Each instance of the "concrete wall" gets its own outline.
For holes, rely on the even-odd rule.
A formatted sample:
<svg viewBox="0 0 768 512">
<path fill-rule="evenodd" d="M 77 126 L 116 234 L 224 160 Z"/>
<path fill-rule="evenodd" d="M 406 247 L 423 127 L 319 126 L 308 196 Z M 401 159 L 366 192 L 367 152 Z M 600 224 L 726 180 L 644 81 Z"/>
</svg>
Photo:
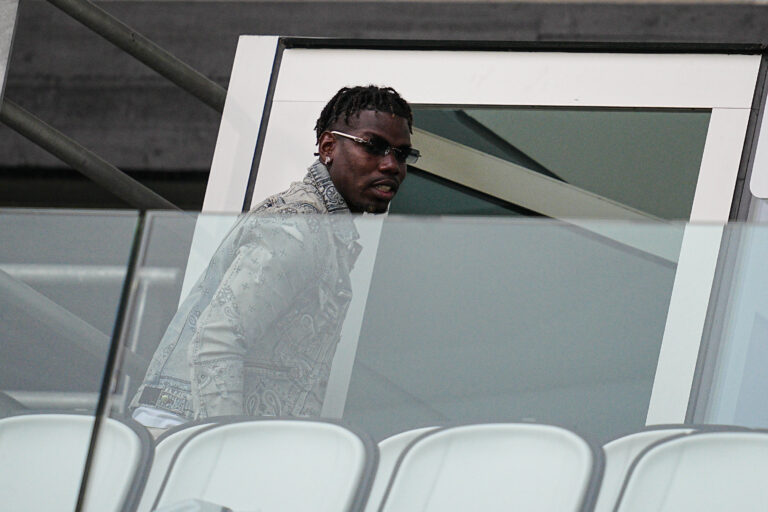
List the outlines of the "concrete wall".
<svg viewBox="0 0 768 512">
<path fill-rule="evenodd" d="M 177 1 L 113 1 L 100 3 L 102 7 L 217 82 L 226 86 L 239 34 L 271 34 L 325 37 L 386 39 L 488 41 L 504 44 L 527 44 L 570 47 L 567 43 L 624 48 L 639 44 L 683 44 L 699 50 L 712 46 L 762 49 L 768 41 L 768 7 L 756 4 L 688 4 L 579 3 L 389 2 L 285 2 Z M 122 169 L 155 173 L 170 183 L 184 173 L 199 186 L 183 194 L 200 194 L 213 153 L 219 121 L 218 113 L 178 89 L 48 3 L 40 0 L 22 0 L 5 95 Z M 79 183 L 74 174 L 65 172 L 58 161 L 7 128 L 0 125 L 0 184 L 16 179 L 15 198 L 44 190 L 52 170 Z M 10 204 L 8 194 L 0 194 L 0 204 Z"/>
</svg>

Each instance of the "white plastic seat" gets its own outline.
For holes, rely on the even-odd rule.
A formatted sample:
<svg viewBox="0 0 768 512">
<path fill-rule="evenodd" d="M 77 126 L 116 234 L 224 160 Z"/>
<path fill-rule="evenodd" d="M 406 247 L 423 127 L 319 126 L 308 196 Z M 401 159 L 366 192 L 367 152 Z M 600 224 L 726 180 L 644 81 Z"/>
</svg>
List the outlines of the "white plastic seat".
<svg viewBox="0 0 768 512">
<path fill-rule="evenodd" d="M 81 484 L 94 422 L 94 416 L 67 414 L 29 414 L 0 419 L 0 502 L 4 510 L 30 510 L 52 512 L 74 510 Z M 113 419 L 106 419 L 101 425 L 93 459 L 85 505 L 86 511 L 121 511 L 125 501 L 134 491 L 135 480 L 149 460 L 149 436 L 142 437 L 128 425 Z"/>
<path fill-rule="evenodd" d="M 171 505 L 187 499 L 196 499 L 239 510 L 295 512 L 311 510 L 315 512 L 338 512 L 360 507 L 367 495 L 375 461 L 375 446 L 355 433 L 337 424 L 321 421 L 272 419 L 268 420 L 245 420 L 206 427 L 192 434 L 177 451 L 155 507 Z"/>
<path fill-rule="evenodd" d="M 152 464 L 140 502 L 137 508 L 137 512 L 150 512 L 161 488 L 163 481 L 170 466 L 173 458 L 177 450 L 184 442 L 189 437 L 196 432 L 206 427 L 210 426 L 210 423 L 202 423 L 189 426 L 183 426 L 183 428 L 176 428 L 158 438 L 155 448 Z"/>
<path fill-rule="evenodd" d="M 378 510 L 399 457 L 412 441 L 424 434 L 437 428 L 438 427 L 425 427 L 414 429 L 396 434 L 378 443 L 379 453 L 379 461 L 376 473 L 366 507 L 366 512 L 374 512 Z"/>
<path fill-rule="evenodd" d="M 686 434 L 695 431 L 691 428 L 675 427 L 667 427 L 646 430 L 618 438 L 606 444 L 603 448 L 605 456 L 605 467 L 597 501 L 594 512 L 612 512 L 619 495 L 627 473 L 633 461 L 642 450 L 654 443 L 663 439 L 682 434 Z"/>
<path fill-rule="evenodd" d="M 698 432 L 685 436 L 660 441 L 646 449 L 633 463 L 616 507 L 617 512 L 646 512 L 650 510 L 657 512 L 720 512 L 726 510 L 747 512 L 768 510 L 768 433 L 762 432 L 738 431 L 731 432 L 717 431 L 713 432 Z"/>
<path fill-rule="evenodd" d="M 601 454 L 580 437 L 570 431 L 554 426 L 530 424 L 485 424 L 447 428 L 428 433 L 411 444 L 400 459 L 382 506 L 382 512 L 442 512 L 476 510 L 489 511 L 524 510 L 530 512 L 559 512 L 578 511 L 591 506 L 595 483 L 602 464 Z"/>
</svg>

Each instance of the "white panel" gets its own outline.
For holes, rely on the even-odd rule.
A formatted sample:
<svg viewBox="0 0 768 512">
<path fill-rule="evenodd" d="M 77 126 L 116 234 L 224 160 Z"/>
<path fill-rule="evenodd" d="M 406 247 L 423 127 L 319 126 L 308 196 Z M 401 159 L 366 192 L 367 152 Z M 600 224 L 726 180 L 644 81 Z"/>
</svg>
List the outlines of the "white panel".
<svg viewBox="0 0 768 512">
<path fill-rule="evenodd" d="M 748 109 L 712 109 L 702 161 L 691 213 L 690 220 L 700 222 L 724 222 L 728 219 L 750 112 Z"/>
<path fill-rule="evenodd" d="M 3 96 L 6 76 L 11 53 L 13 39 L 17 17 L 18 5 L 18 0 L 0 0 L 0 100 Z"/>
<path fill-rule="evenodd" d="M 242 36 L 239 40 L 214 154 L 203 206 L 204 212 L 241 212 L 256 145 L 278 40 L 275 36 Z"/>
<path fill-rule="evenodd" d="M 326 102 L 331 96 L 324 101 L 312 103 L 286 102 L 273 104 L 258 173 L 251 204 L 255 205 L 270 195 L 286 190 L 291 183 L 303 179 L 309 167 L 317 157 L 312 156 L 316 149 L 314 131 L 314 124 Z"/>
<path fill-rule="evenodd" d="M 341 86 L 372 83 L 391 85 L 410 103 L 427 104 L 497 105 L 532 105 L 709 108 L 750 108 L 760 61 L 760 55 L 557 53 L 527 52 L 446 52 L 424 51 L 370 50 L 361 59 L 361 50 L 324 50 L 297 49 L 284 52 L 275 101 L 327 101 Z M 310 76 L 312 87 L 306 86 Z"/>
<path fill-rule="evenodd" d="M 684 423 L 706 315 L 722 236 L 722 225 L 691 225 L 686 227 L 667 317 L 647 418 L 647 424 Z"/>
</svg>

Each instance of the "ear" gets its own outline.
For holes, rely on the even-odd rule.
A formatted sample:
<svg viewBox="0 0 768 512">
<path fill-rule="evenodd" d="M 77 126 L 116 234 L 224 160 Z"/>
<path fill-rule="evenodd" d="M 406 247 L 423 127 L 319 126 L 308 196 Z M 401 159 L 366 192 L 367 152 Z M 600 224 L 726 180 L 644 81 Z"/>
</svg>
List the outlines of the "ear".
<svg viewBox="0 0 768 512">
<path fill-rule="evenodd" d="M 320 161 L 324 163 L 333 161 L 336 144 L 336 138 L 329 132 L 323 132 L 320 137 L 318 144 L 318 152 Z"/>
</svg>

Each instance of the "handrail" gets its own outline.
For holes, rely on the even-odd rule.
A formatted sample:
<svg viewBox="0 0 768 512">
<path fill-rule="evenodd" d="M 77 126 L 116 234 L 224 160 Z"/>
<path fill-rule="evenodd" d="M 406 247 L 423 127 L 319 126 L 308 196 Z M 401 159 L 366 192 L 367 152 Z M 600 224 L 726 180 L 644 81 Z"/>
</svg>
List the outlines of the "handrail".
<svg viewBox="0 0 768 512">
<path fill-rule="evenodd" d="M 102 186 L 132 206 L 140 210 L 157 209 L 167 209 L 180 210 L 177 206 L 129 176 L 94 153 L 76 142 L 8 99 L 4 99 L 0 108 L 0 121 L 60 159 L 93 181 Z"/>
<path fill-rule="evenodd" d="M 199 99 L 218 112 L 223 111 L 226 94 L 226 89 L 194 69 L 144 36 L 87 0 L 47 0 L 52 4 L 166 78 Z"/>
</svg>

